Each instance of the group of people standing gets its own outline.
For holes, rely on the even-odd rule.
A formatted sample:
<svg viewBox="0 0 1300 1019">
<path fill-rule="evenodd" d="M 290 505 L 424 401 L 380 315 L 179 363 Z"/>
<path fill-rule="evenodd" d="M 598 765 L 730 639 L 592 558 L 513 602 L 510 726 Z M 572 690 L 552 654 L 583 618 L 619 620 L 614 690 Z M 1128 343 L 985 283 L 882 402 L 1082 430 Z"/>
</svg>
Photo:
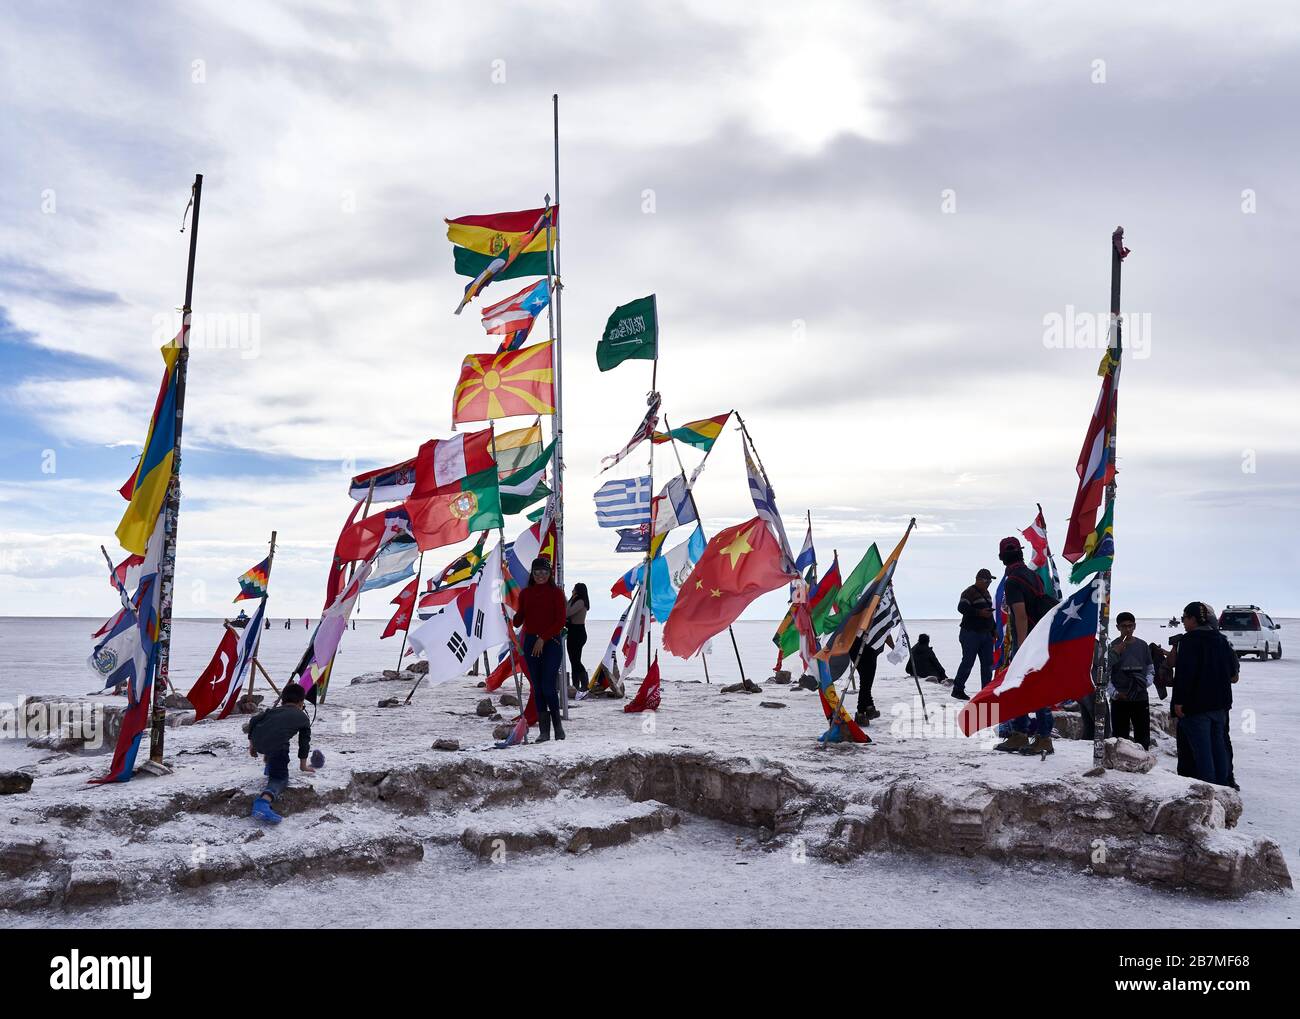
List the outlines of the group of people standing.
<svg viewBox="0 0 1300 1019">
<path fill-rule="evenodd" d="M 1186 605 L 1181 619 L 1185 632 L 1170 639 L 1170 651 L 1136 637 L 1136 619 L 1131 612 L 1119 612 L 1115 618 L 1118 635 L 1107 648 L 1109 681 L 1106 693 L 1109 707 L 1106 736 L 1115 735 L 1151 748 L 1150 689 L 1154 684 L 1161 699 L 1170 691 L 1170 706 L 1176 720 L 1179 774 L 1222 785 L 1236 786 L 1227 716 L 1232 704 L 1232 687 L 1240 675 L 1236 652 L 1219 630 L 1214 609 L 1200 601 Z M 967 701 L 966 683 L 978 661 L 981 687 L 992 681 L 996 625 L 991 572 L 983 568 L 959 599 L 961 662 L 953 681 L 952 697 Z M 999 558 L 1005 566 L 1003 596 L 1007 611 L 1006 660 L 1008 664 L 1031 630 L 1050 611 L 1056 600 L 1045 590 L 1039 575 L 1025 564 L 1020 539 L 1008 536 L 999 544 Z M 1037 754 L 1052 754 L 1053 715 L 1049 706 L 1034 714 L 998 724 L 998 751 Z M 1086 739 L 1096 731 L 1091 697 L 1079 702 Z"/>
</svg>

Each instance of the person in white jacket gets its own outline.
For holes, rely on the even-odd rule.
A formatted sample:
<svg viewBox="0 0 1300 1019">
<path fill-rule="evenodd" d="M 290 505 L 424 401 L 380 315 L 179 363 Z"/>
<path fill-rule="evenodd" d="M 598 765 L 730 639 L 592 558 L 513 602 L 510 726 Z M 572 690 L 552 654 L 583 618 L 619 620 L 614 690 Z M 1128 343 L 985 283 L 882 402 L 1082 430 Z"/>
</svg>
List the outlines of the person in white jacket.
<svg viewBox="0 0 1300 1019">
<path fill-rule="evenodd" d="M 1132 613 L 1122 612 L 1116 616 L 1116 624 L 1120 635 L 1109 646 L 1109 663 L 1110 681 L 1107 692 L 1110 698 L 1113 732 L 1115 736 L 1133 740 L 1149 750 L 1151 744 L 1150 729 L 1150 713 L 1148 689 L 1155 677 L 1154 665 L 1148 643 L 1135 637 L 1136 619 Z"/>
</svg>

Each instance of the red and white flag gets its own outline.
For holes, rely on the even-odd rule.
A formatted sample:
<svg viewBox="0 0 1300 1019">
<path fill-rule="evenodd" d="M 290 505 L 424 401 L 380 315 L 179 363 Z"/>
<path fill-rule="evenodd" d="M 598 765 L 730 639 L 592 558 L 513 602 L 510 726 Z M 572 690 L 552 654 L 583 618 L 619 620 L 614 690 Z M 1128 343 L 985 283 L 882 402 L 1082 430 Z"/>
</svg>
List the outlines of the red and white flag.
<svg viewBox="0 0 1300 1019">
<path fill-rule="evenodd" d="M 644 711 L 658 711 L 661 701 L 661 690 L 659 666 L 656 654 L 649 670 L 632 701 L 623 707 L 625 713 L 636 713 Z"/>
<path fill-rule="evenodd" d="M 415 606 L 415 602 L 418 592 L 419 576 L 411 580 L 391 602 L 397 609 L 381 635 L 381 639 L 385 639 L 399 632 L 408 631 Z"/>
<path fill-rule="evenodd" d="M 1028 542 L 1032 550 L 1032 568 L 1039 569 L 1047 564 L 1049 554 L 1045 520 L 1040 509 L 1032 524 L 1021 532 Z"/>
<path fill-rule="evenodd" d="M 226 623 L 223 635 L 211 660 L 186 696 L 196 711 L 196 721 L 213 714 L 218 718 L 227 718 L 236 703 L 258 642 L 266 603 L 264 599 L 253 617 L 241 632 Z"/>
</svg>

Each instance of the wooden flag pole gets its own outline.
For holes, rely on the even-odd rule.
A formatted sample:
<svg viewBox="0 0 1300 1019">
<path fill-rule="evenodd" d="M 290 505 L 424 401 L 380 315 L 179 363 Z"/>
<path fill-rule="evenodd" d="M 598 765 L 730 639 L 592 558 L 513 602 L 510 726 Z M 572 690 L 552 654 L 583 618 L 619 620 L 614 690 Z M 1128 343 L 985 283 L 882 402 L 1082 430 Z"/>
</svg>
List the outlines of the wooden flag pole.
<svg viewBox="0 0 1300 1019">
<path fill-rule="evenodd" d="M 265 608 L 269 593 L 269 581 L 275 550 L 277 531 L 273 530 L 271 534 L 269 554 L 267 560 L 268 592 L 262 596 L 262 603 L 263 625 L 265 622 Z M 243 695 L 252 696 L 254 682 L 257 669 L 252 669 L 249 673 L 249 684 Z M 260 647 L 261 631 L 259 631 L 254 647 L 252 658 L 252 663 L 256 665 L 258 661 L 258 654 Z"/>
<path fill-rule="evenodd" d="M 668 436 L 683 479 L 686 483 L 687 491 L 696 520 L 707 542 L 707 535 L 703 528 L 701 516 L 693 493 L 693 489 L 686 477 L 676 440 L 672 435 L 671 425 L 665 413 L 664 420 L 665 432 Z M 741 677 L 743 683 L 746 679 L 744 669 L 733 628 L 730 624 L 727 629 L 732 643 Z M 700 658 L 704 665 L 707 683 L 711 683 L 704 654 Z"/>
<path fill-rule="evenodd" d="M 164 544 L 160 569 L 160 592 L 157 673 L 153 687 L 153 705 L 149 761 L 154 766 L 162 768 L 166 726 L 165 695 L 170 683 L 169 676 L 175 566 L 179 516 L 183 418 L 189 351 L 189 338 L 203 175 L 196 174 L 192 189 L 192 207 L 185 292 L 180 337 L 181 348 L 176 363 L 175 441 L 172 468 L 164 510 Z"/>
<path fill-rule="evenodd" d="M 279 698 L 281 692 L 274 682 L 265 668 L 261 665 L 260 661 L 254 660 L 253 664 L 257 671 L 261 672 L 263 676 Z"/>
<path fill-rule="evenodd" d="M 1099 634 L 1094 651 L 1093 673 L 1094 691 L 1093 709 L 1094 723 L 1093 756 L 1095 768 L 1103 766 L 1108 712 L 1106 693 L 1109 680 L 1109 661 L 1108 654 L 1112 569 L 1108 568 L 1101 573 L 1103 591 L 1099 612 Z M 1122 361 L 1121 283 L 1123 258 L 1126 253 L 1123 243 L 1124 231 L 1122 225 L 1113 232 L 1111 242 L 1111 278 L 1110 313 L 1114 352 L 1112 388 L 1117 395 Z M 1113 416 L 1108 425 L 1112 473 L 1106 488 L 1103 516 L 1109 513 L 1113 529 L 1116 488 L 1114 465 L 1117 452 L 1117 399 L 1112 402 Z"/>
</svg>

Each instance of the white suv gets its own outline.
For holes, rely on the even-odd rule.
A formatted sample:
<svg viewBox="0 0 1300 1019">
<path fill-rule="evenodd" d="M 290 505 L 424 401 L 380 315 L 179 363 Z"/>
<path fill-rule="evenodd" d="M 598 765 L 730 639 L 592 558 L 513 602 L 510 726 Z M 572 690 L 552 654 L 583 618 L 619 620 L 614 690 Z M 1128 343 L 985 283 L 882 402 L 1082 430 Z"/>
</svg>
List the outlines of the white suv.
<svg viewBox="0 0 1300 1019">
<path fill-rule="evenodd" d="M 1249 653 L 1255 653 L 1261 661 L 1269 657 L 1280 659 L 1282 655 L 1280 625 L 1275 623 L 1255 605 L 1229 605 L 1220 615 L 1219 628 L 1239 656 Z"/>
</svg>

